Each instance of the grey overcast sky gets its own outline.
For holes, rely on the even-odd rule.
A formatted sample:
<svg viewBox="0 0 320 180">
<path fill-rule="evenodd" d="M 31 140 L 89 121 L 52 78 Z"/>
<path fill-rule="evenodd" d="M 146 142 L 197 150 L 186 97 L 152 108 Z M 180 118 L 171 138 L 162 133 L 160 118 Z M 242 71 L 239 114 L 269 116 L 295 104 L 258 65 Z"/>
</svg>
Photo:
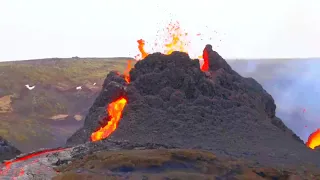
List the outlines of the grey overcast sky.
<svg viewBox="0 0 320 180">
<path fill-rule="evenodd" d="M 221 55 L 227 58 L 259 58 L 282 57 L 320 57 L 320 0 L 188 0 L 163 0 L 159 1 L 149 0 L 0 0 L 0 60 L 16 60 L 37 58 L 78 56 L 83 57 L 97 57 L 133 56 L 138 53 L 136 40 L 141 38 L 147 40 L 146 48 L 150 50 L 156 36 L 157 30 L 162 29 L 171 20 L 178 20 L 183 28 L 192 35 L 199 33 L 205 34 L 204 41 L 191 37 L 192 48 L 189 53 L 199 54 L 205 44 L 211 43 Z"/>
</svg>

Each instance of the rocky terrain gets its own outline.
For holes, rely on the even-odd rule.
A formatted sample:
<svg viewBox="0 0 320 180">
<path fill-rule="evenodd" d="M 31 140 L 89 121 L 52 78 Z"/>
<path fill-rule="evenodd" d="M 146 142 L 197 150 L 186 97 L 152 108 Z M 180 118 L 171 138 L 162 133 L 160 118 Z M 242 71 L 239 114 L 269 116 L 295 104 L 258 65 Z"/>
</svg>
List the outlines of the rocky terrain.
<svg viewBox="0 0 320 180">
<path fill-rule="evenodd" d="M 63 180 L 78 179 L 82 180 L 91 179 L 112 179 L 116 180 L 129 179 L 174 179 L 181 180 L 188 179 L 192 180 L 197 179 L 215 179 L 222 180 L 226 179 L 245 180 L 258 180 L 269 179 L 292 180 L 309 179 L 311 180 L 320 179 L 319 171 L 311 166 L 304 166 L 304 171 L 299 171 L 293 167 L 280 168 L 264 166 L 253 161 L 217 156 L 211 152 L 202 150 L 186 149 L 179 149 L 175 147 L 149 143 L 144 144 L 122 141 L 114 141 L 107 139 L 94 143 L 90 142 L 72 147 L 62 149 L 40 150 L 31 156 L 27 154 L 21 155 L 16 158 L 6 162 L 1 167 L 0 175 L 1 179 L 8 180 L 13 178 L 20 179 L 48 179 Z"/>
</svg>

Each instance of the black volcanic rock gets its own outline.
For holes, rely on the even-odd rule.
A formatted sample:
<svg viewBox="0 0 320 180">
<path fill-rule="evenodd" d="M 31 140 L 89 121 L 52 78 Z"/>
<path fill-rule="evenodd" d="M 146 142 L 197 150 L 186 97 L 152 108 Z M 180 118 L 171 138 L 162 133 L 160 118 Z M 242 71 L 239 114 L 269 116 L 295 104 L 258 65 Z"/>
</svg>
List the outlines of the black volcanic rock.
<svg viewBox="0 0 320 180">
<path fill-rule="evenodd" d="M 7 160 L 11 159 L 20 154 L 21 154 L 21 151 L 20 151 L 12 145 L 6 140 L 1 137 L 0 138 L 0 161 Z"/>
<path fill-rule="evenodd" d="M 212 46 L 210 45 L 206 45 L 205 49 L 203 50 L 208 52 L 209 60 L 209 68 L 211 71 L 215 71 L 221 68 L 230 73 L 232 72 L 232 68 L 231 67 L 217 52 L 212 50 Z"/>
<path fill-rule="evenodd" d="M 102 90 L 90 110 L 85 120 L 84 127 L 80 129 L 71 137 L 67 141 L 67 145 L 81 144 L 89 140 L 90 135 L 99 125 L 98 121 L 106 116 L 105 107 L 111 102 L 124 95 L 128 98 L 128 103 L 124 109 L 123 116 L 117 129 L 109 138 L 118 141 L 126 140 L 130 142 L 141 143 L 153 143 L 182 148 L 192 148 L 209 150 L 216 154 L 251 159 L 260 163 L 277 165 L 309 162 L 320 164 L 320 160 L 313 158 L 319 154 L 307 148 L 300 139 L 275 116 L 276 106 L 272 97 L 262 87 L 258 82 L 251 78 L 245 78 L 233 71 L 226 61 L 216 52 L 212 50 L 211 45 L 206 45 L 209 56 L 209 72 L 201 72 L 199 61 L 190 59 L 186 53 L 174 52 L 170 55 L 165 55 L 158 53 L 151 54 L 143 60 L 136 63 L 134 68 L 130 72 L 131 81 L 128 86 L 122 77 L 114 72 L 109 74 L 105 80 Z"/>
</svg>

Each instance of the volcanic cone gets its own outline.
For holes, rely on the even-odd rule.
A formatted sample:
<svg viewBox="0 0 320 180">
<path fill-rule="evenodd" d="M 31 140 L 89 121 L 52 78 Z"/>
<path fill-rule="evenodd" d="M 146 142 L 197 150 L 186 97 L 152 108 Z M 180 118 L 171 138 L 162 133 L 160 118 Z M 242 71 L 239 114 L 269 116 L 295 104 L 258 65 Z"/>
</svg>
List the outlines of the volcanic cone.
<svg viewBox="0 0 320 180">
<path fill-rule="evenodd" d="M 280 164 L 310 162 L 319 163 L 320 161 L 313 157 L 320 155 L 306 147 L 302 141 L 275 116 L 276 106 L 272 97 L 262 87 L 258 82 L 251 78 L 244 78 L 232 69 L 228 64 L 217 52 L 213 51 L 211 45 L 207 45 L 204 50 L 208 58 L 207 71 L 202 71 L 198 60 L 191 60 L 187 53 L 175 52 L 169 55 L 158 53 L 150 54 L 144 59 L 136 63 L 134 67 L 130 72 L 130 83 L 125 82 L 124 77 L 115 72 L 111 72 L 105 80 L 102 90 L 90 110 L 85 120 L 84 127 L 80 129 L 66 141 L 68 145 L 83 143 L 90 140 L 91 134 L 101 126 L 101 119 L 107 116 L 105 108 L 113 101 L 125 96 L 128 101 L 123 110 L 122 118 L 114 132 L 107 138 L 119 141 L 125 141 L 140 143 L 152 143 L 183 148 L 192 148 L 209 150 L 219 155 L 227 155 L 233 157 L 241 157 L 259 161 L 263 163 Z"/>
</svg>

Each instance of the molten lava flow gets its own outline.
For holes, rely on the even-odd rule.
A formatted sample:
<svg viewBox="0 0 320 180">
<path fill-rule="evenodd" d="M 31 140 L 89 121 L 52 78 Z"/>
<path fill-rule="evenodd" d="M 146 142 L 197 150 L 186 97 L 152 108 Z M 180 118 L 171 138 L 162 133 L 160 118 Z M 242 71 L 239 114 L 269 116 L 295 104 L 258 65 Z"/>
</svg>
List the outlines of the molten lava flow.
<svg viewBox="0 0 320 180">
<path fill-rule="evenodd" d="M 66 148 L 59 148 L 57 149 L 52 149 L 39 151 L 34 153 L 23 156 L 18 158 L 11 161 L 7 161 L 2 164 L 5 166 L 2 171 L 1 169 L 0 171 L 0 175 L 3 176 L 8 176 L 10 171 L 12 170 L 13 172 L 10 173 L 18 174 L 18 176 L 22 176 L 24 174 L 24 170 L 23 168 L 27 166 L 37 162 L 37 160 L 31 161 L 33 162 L 28 163 L 20 168 L 21 169 L 11 169 L 11 165 L 15 163 L 21 162 L 22 161 L 26 161 L 37 156 L 43 155 L 45 154 L 59 152 L 63 150 L 66 150 Z"/>
<path fill-rule="evenodd" d="M 208 71 L 209 69 L 209 57 L 208 50 L 205 48 L 203 51 L 203 57 L 202 55 L 204 62 L 204 63 L 201 68 L 202 71 Z"/>
<path fill-rule="evenodd" d="M 132 67 L 131 63 L 133 62 L 130 60 L 128 60 L 127 65 L 127 67 L 123 75 L 124 75 L 124 78 L 127 83 L 130 83 L 130 71 Z"/>
<path fill-rule="evenodd" d="M 108 115 L 108 122 L 106 126 L 102 127 L 98 130 L 97 131 L 92 133 L 91 137 L 91 141 L 96 141 L 104 139 L 108 137 L 111 133 L 115 131 L 121 118 L 123 109 L 127 103 L 127 99 L 126 99 L 123 97 L 109 104 L 107 108 Z"/>
<path fill-rule="evenodd" d="M 314 149 L 316 148 L 314 147 L 320 146 L 320 129 L 318 129 L 310 135 L 306 144 L 309 148 Z"/>
</svg>

